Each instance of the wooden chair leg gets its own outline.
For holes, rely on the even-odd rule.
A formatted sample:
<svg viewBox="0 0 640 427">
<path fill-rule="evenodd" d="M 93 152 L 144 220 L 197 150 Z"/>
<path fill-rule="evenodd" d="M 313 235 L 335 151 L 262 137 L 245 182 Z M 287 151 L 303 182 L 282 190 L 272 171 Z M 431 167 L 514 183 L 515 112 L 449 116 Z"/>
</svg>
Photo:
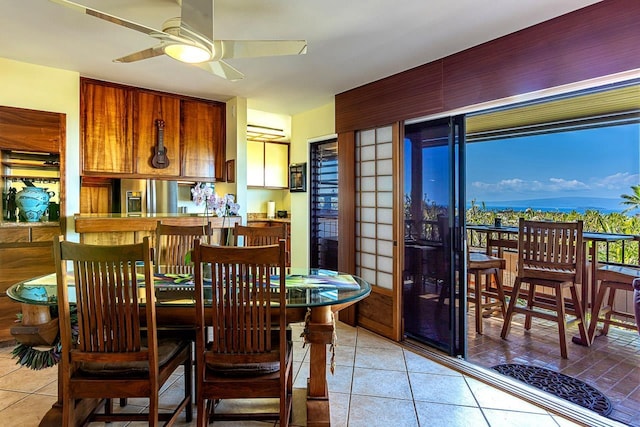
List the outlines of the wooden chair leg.
<svg viewBox="0 0 640 427">
<path fill-rule="evenodd" d="M 605 295 L 607 286 L 601 283 L 592 311 L 592 317 L 589 325 L 588 336 L 590 341 L 593 341 L 598 322 L 600 316 L 600 312 Z"/>
<path fill-rule="evenodd" d="M 475 277 L 475 289 L 474 293 L 475 315 L 475 327 L 478 334 L 483 334 L 482 315 L 482 278 L 480 273 L 476 272 Z"/>
<path fill-rule="evenodd" d="M 501 311 L 503 316 L 503 320 L 506 316 L 506 299 L 503 287 L 502 276 L 501 278 L 502 273 L 501 270 L 497 269 L 495 276 L 497 292 L 501 305 Z"/>
<path fill-rule="evenodd" d="M 609 294 L 607 304 L 607 309 L 605 315 L 605 320 L 603 325 L 602 334 L 607 335 L 609 331 L 611 316 L 612 316 L 613 306 L 615 298 L 616 288 L 614 286 L 609 287 Z"/>
<path fill-rule="evenodd" d="M 570 289 L 572 297 L 575 310 L 575 314 L 577 318 L 580 336 L 583 344 L 589 347 L 591 342 L 587 332 L 584 316 L 584 312 L 579 298 L 576 286 L 572 283 L 570 286 Z"/>
<path fill-rule="evenodd" d="M 531 312 L 533 310 L 535 299 L 535 283 L 529 282 L 528 296 L 527 305 L 527 312 L 525 316 L 525 330 L 531 330 L 532 319 Z M 517 294 L 515 296 L 517 299 Z"/>
<path fill-rule="evenodd" d="M 512 318 L 517 300 L 517 296 L 520 290 L 522 282 L 519 278 L 516 278 L 513 288 L 513 292 L 512 296 L 510 300 L 504 320 L 503 327 L 501 333 L 501 338 L 506 339 L 510 331 L 510 327 Z"/>
<path fill-rule="evenodd" d="M 564 288 L 561 286 L 556 286 L 556 298 L 557 312 L 556 310 L 557 317 L 558 329 L 560 345 L 561 357 L 567 360 L 568 356 L 566 334 L 566 313 L 563 294 L 562 289 Z"/>
</svg>

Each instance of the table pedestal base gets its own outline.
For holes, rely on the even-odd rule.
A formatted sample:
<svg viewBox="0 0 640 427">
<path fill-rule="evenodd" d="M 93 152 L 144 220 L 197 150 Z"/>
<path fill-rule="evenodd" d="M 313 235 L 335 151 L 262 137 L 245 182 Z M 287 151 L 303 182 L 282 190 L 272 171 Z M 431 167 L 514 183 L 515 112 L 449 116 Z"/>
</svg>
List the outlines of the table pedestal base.
<svg viewBox="0 0 640 427">
<path fill-rule="evenodd" d="M 328 390 L 326 378 L 326 346 L 333 342 L 334 325 L 333 314 L 329 306 L 312 307 L 309 321 L 306 326 L 307 331 L 306 340 L 311 344 L 310 353 L 310 375 L 308 379 L 307 390 L 307 426 L 311 427 L 330 426 L 330 410 Z"/>
</svg>

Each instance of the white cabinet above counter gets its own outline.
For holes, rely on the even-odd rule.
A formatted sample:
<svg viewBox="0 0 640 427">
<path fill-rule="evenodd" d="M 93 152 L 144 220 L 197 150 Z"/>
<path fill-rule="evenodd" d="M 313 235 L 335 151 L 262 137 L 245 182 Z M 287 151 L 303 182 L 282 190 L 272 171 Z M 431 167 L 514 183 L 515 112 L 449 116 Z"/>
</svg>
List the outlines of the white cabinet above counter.
<svg viewBox="0 0 640 427">
<path fill-rule="evenodd" d="M 289 158 L 289 142 L 247 141 L 247 185 L 254 187 L 277 188 L 288 188 L 289 184 L 288 170 Z"/>
</svg>

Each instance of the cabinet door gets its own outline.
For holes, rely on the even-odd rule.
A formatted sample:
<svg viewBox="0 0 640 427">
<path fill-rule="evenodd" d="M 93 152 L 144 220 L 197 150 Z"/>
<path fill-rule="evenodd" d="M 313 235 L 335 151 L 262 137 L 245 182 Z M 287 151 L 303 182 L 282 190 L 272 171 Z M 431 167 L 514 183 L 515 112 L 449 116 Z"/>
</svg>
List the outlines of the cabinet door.
<svg viewBox="0 0 640 427">
<path fill-rule="evenodd" d="M 56 153 L 60 153 L 63 146 L 66 118 L 64 114 L 26 109 L 4 106 L 0 106 L 0 144 L 3 149 Z"/>
<path fill-rule="evenodd" d="M 247 186 L 258 186 L 263 187 L 265 182 L 264 175 L 264 143 L 257 141 L 247 141 Z"/>
<path fill-rule="evenodd" d="M 130 91 L 126 88 L 82 80 L 81 89 L 81 123 L 83 172 L 90 173 L 108 173 L 129 174 L 133 173 L 133 152 L 131 118 L 131 100 Z"/>
<path fill-rule="evenodd" d="M 83 181 L 80 190 L 80 213 L 84 214 L 95 213 L 108 213 L 113 211 L 112 191 L 112 187 L 110 183 L 101 185 L 88 184 Z"/>
<path fill-rule="evenodd" d="M 181 100 L 181 119 L 182 123 L 181 134 L 181 176 L 185 178 L 201 179 L 205 180 L 214 178 L 220 181 L 224 180 L 225 150 L 225 117 L 224 104 L 190 100 Z"/>
<path fill-rule="evenodd" d="M 133 119 L 136 154 L 136 173 L 145 175 L 177 177 L 180 172 L 180 98 L 141 91 L 136 91 L 134 99 L 134 114 Z M 168 162 L 168 166 L 163 168 L 156 168 L 152 166 L 151 160 L 159 146 L 160 131 L 162 135 L 162 143 Z M 161 131 L 157 121 L 162 119 L 163 127 Z"/>
<path fill-rule="evenodd" d="M 265 187 L 269 187 L 288 188 L 288 174 L 289 152 L 289 144 L 275 143 L 265 143 L 264 154 L 264 183 Z"/>
</svg>

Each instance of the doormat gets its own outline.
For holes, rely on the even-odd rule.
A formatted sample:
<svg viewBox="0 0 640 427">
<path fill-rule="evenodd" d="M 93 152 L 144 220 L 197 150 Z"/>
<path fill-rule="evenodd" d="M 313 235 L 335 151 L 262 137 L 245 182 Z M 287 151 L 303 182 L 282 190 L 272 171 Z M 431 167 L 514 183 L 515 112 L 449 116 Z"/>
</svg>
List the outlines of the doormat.
<svg viewBox="0 0 640 427">
<path fill-rule="evenodd" d="M 520 364 L 502 364 L 491 367 L 500 373 L 521 381 L 527 384 L 547 392 L 593 411 L 603 416 L 609 415 L 613 408 L 609 399 L 602 393 L 598 390 L 582 381 L 564 374 L 540 367 Z"/>
</svg>

